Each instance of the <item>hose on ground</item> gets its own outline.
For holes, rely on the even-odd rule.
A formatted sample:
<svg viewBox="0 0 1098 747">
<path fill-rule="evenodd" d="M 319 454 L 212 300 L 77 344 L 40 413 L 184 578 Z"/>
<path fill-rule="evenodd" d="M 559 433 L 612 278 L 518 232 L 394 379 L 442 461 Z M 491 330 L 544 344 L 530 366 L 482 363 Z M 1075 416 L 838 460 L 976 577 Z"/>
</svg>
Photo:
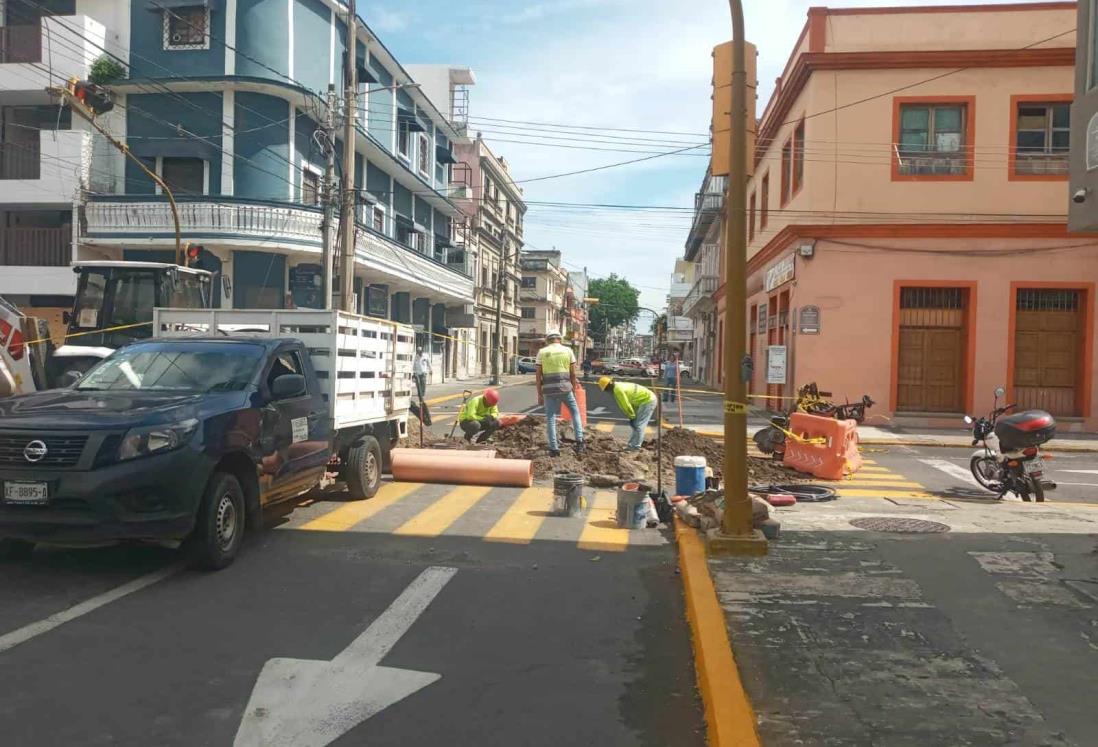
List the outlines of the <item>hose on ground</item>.
<svg viewBox="0 0 1098 747">
<path fill-rule="evenodd" d="M 835 500 L 838 496 L 834 489 L 820 485 L 802 484 L 771 484 L 769 485 L 757 485 L 749 487 L 749 492 L 767 495 L 778 494 L 785 494 L 792 495 L 800 502 L 823 502 Z"/>
</svg>

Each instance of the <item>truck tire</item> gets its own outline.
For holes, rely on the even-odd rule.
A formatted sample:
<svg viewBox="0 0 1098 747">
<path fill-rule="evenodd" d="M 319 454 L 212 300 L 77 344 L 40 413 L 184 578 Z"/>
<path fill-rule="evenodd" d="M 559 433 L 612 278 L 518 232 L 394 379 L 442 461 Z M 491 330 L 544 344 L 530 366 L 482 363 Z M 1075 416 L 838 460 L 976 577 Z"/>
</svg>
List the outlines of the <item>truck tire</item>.
<svg viewBox="0 0 1098 747">
<path fill-rule="evenodd" d="M 31 558 L 36 543 L 30 541 L 15 539 L 0 539 L 0 561 L 23 561 Z"/>
<path fill-rule="evenodd" d="M 235 560 L 244 537 L 246 515 L 244 493 L 240 482 L 234 475 L 223 472 L 215 472 L 207 485 L 198 514 L 195 530 L 188 540 L 192 560 L 196 567 L 206 570 L 220 570 L 228 566 Z"/>
<path fill-rule="evenodd" d="M 345 466 L 343 472 L 348 491 L 352 500 L 363 500 L 373 497 L 380 489 L 383 462 L 380 444 L 375 437 L 367 435 L 363 437 L 360 443 L 349 447 Z"/>
</svg>

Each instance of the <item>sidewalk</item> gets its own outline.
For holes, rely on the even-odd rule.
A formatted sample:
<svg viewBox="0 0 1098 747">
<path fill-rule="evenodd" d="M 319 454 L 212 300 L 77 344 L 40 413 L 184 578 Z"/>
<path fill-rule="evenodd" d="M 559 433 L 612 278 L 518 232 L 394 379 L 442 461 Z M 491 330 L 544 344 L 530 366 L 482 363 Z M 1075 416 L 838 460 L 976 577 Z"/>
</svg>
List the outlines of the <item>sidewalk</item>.
<svg viewBox="0 0 1098 747">
<path fill-rule="evenodd" d="M 462 380 L 450 380 L 444 383 L 428 384 L 425 398 L 426 404 L 432 407 L 456 400 L 460 401 L 465 390 L 472 391 L 477 394 L 490 386 L 490 376 L 480 376 Z M 526 374 L 524 375 L 505 375 L 501 377 L 501 383 L 498 388 L 503 388 L 520 385 L 527 383 L 533 383 L 534 379 L 532 375 Z"/>
</svg>

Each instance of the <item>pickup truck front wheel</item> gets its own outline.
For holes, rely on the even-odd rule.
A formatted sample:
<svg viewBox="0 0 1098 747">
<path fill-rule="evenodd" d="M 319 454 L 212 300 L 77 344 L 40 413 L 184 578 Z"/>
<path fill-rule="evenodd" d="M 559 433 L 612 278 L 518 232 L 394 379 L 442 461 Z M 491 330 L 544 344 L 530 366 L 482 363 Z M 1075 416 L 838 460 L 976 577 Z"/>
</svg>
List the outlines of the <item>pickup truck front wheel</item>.
<svg viewBox="0 0 1098 747">
<path fill-rule="evenodd" d="M 196 527 L 189 541 L 193 560 L 197 567 L 207 570 L 220 570 L 231 564 L 237 555 L 244 536 L 245 522 L 245 504 L 243 490 L 238 479 L 231 474 L 216 471 L 209 481 L 199 511 Z"/>
<path fill-rule="evenodd" d="M 380 444 L 374 436 L 364 436 L 361 442 L 349 448 L 343 471 L 343 476 L 352 500 L 363 500 L 373 497 L 380 488 L 383 462 Z"/>
</svg>

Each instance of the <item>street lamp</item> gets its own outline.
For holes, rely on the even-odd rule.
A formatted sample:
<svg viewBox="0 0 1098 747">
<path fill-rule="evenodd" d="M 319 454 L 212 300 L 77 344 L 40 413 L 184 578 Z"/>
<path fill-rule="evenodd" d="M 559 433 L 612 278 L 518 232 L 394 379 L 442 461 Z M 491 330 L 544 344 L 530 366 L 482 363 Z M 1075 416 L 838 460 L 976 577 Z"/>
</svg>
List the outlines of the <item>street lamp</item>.
<svg viewBox="0 0 1098 747">
<path fill-rule="evenodd" d="M 708 546 L 711 553 L 739 555 L 765 555 L 768 549 L 767 540 L 753 526 L 752 505 L 747 490 L 747 382 L 751 369 L 746 352 L 746 278 L 747 148 L 746 115 L 747 111 L 746 46 L 742 0 L 729 0 L 733 27 L 731 119 L 730 136 L 730 167 L 725 205 L 724 237 L 725 246 L 724 389 L 724 457 L 723 468 L 725 508 L 721 527 L 708 533 Z"/>
</svg>

